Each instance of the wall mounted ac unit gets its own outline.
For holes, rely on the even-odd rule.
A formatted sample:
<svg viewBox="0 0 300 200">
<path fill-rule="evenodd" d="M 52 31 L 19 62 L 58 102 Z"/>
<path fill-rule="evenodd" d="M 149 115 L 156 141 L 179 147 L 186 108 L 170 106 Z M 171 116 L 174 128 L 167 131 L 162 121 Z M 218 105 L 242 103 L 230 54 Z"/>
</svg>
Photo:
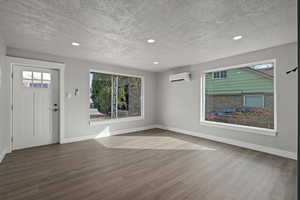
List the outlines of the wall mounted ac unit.
<svg viewBox="0 0 300 200">
<path fill-rule="evenodd" d="M 187 81 L 191 81 L 191 73 L 189 72 L 182 72 L 184 73 L 173 74 L 169 76 L 169 81 L 172 82 Z"/>
</svg>

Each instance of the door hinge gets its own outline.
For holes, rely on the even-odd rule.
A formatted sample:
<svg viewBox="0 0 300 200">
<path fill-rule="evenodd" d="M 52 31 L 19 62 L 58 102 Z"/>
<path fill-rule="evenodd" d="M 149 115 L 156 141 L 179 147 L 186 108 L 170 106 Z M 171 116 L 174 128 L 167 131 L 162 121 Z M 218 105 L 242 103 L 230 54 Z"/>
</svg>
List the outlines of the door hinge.
<svg viewBox="0 0 300 200">
<path fill-rule="evenodd" d="M 13 143 L 13 137 L 11 137 L 11 143 Z"/>
<path fill-rule="evenodd" d="M 13 78 L 13 73 L 11 73 L 11 78 Z"/>
<path fill-rule="evenodd" d="M 13 105 L 11 105 L 11 110 L 13 110 Z"/>
</svg>

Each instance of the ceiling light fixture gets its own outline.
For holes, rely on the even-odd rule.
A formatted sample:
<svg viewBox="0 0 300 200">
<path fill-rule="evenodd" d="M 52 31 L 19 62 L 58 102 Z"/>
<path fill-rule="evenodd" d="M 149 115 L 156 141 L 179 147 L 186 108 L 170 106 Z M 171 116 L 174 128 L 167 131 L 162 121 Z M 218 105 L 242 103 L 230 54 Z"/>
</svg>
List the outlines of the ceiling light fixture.
<svg viewBox="0 0 300 200">
<path fill-rule="evenodd" d="M 238 36 L 234 36 L 233 39 L 234 40 L 239 40 L 243 38 L 243 36 L 241 35 L 236 35 Z"/>
<path fill-rule="evenodd" d="M 147 42 L 150 43 L 155 43 L 155 40 L 153 39 L 148 39 Z"/>
<path fill-rule="evenodd" d="M 152 63 L 156 65 L 160 63 L 158 61 L 154 61 L 154 62 Z"/>
<path fill-rule="evenodd" d="M 75 46 L 79 46 L 81 44 L 77 42 L 72 42 L 72 45 Z"/>
</svg>

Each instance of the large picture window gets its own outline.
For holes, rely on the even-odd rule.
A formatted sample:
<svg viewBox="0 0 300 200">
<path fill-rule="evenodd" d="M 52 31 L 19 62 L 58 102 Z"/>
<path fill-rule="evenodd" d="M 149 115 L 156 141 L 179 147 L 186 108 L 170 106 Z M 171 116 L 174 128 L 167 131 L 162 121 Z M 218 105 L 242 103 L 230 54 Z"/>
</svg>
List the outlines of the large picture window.
<svg viewBox="0 0 300 200">
<path fill-rule="evenodd" d="M 99 121 L 113 119 L 133 117 L 142 117 L 142 78 L 122 75 L 118 75 L 103 73 L 94 72 L 90 72 L 90 120 L 95 121 Z"/>
<path fill-rule="evenodd" d="M 272 130 L 275 130 L 274 111 L 275 106 L 274 85 L 274 60 L 266 63 L 265 62 L 230 68 L 226 68 L 221 71 L 218 70 L 206 72 L 203 77 L 202 114 L 201 120 L 207 122 L 212 122 L 227 125 L 234 125 L 261 128 Z M 221 73 L 226 74 L 226 78 L 221 77 Z"/>
</svg>

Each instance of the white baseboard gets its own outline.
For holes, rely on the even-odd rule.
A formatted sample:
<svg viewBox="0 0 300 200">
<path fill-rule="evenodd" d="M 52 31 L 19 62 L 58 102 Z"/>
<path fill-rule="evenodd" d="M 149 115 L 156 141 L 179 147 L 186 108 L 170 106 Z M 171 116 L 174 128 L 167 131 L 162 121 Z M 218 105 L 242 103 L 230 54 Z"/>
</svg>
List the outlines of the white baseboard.
<svg viewBox="0 0 300 200">
<path fill-rule="evenodd" d="M 10 152 L 9 151 L 8 148 L 3 149 L 0 153 L 0 164 L 2 162 L 5 157 L 6 154 Z"/>
<path fill-rule="evenodd" d="M 245 148 L 262 152 L 279 156 L 292 159 L 297 160 L 297 153 L 295 152 L 291 152 L 274 148 L 245 142 L 237 140 L 220 137 L 201 133 L 182 129 L 160 125 L 157 125 L 156 128 L 165 129 L 163 130 L 168 130 L 180 133 L 198 137 L 207 139 L 219 142 L 237 146 Z"/>
<path fill-rule="evenodd" d="M 123 134 L 140 131 L 156 128 L 159 126 L 157 125 L 151 125 L 147 126 L 134 128 L 124 129 L 109 131 L 111 130 L 103 130 L 100 134 L 96 135 L 90 135 L 77 137 L 71 138 L 64 138 L 63 141 L 60 142 L 61 144 L 68 143 L 76 142 L 85 140 L 94 139 L 105 137 L 109 137 L 110 136 Z"/>
<path fill-rule="evenodd" d="M 198 137 L 215 141 L 228 144 L 237 146 L 249 149 L 258 151 L 275 155 L 283 157 L 292 159 L 297 160 L 297 153 L 295 152 L 291 152 L 274 148 L 241 141 L 237 140 L 220 137 L 201 133 L 182 129 L 179 128 L 160 125 L 149 125 L 151 126 L 140 127 L 127 129 L 115 130 L 111 131 L 107 130 L 102 131 L 102 133 L 98 135 L 93 135 L 83 136 L 71 138 L 64 138 L 62 142 L 60 143 L 69 143 L 81 141 L 85 140 L 94 139 L 116 135 L 124 134 L 134 132 L 157 128 L 168 130 L 184 134 Z"/>
</svg>

